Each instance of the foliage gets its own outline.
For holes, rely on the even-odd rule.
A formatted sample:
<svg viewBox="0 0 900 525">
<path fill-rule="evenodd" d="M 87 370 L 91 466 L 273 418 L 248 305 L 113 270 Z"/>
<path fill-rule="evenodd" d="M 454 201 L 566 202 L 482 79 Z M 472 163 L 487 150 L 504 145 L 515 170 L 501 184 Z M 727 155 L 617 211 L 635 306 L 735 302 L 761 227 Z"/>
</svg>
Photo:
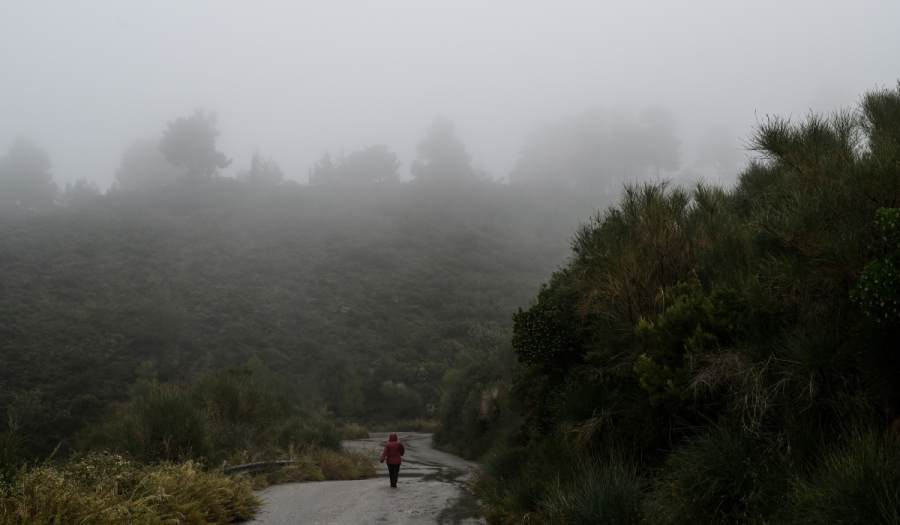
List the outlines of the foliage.
<svg viewBox="0 0 900 525">
<path fill-rule="evenodd" d="M 641 523 L 640 505 L 643 494 L 643 480 L 632 462 L 612 455 L 601 459 L 588 457 L 580 461 L 566 481 L 558 479 L 549 486 L 549 490 L 542 498 L 539 504 L 542 515 L 549 525 L 587 525 L 592 524 L 627 525 Z"/>
<path fill-rule="evenodd" d="M 53 207 L 58 188 L 53 181 L 53 177 L 50 171 L 51 165 L 48 153 L 30 140 L 20 137 L 10 144 L 7 154 L 0 158 L 0 209 L 46 210 Z"/>
<path fill-rule="evenodd" d="M 246 461 L 261 459 L 275 459 L 288 449 L 314 447 L 340 450 L 340 438 L 334 424 L 320 415 L 311 414 L 296 404 L 286 387 L 266 377 L 266 370 L 254 371 L 248 367 L 211 370 L 189 384 L 167 384 L 143 379 L 134 387 L 130 401 L 115 408 L 96 426 L 87 430 L 84 442 L 92 449 L 114 450 L 145 462 L 168 461 L 205 460 L 213 464 L 231 460 Z"/>
<path fill-rule="evenodd" d="M 376 425 L 370 428 L 373 432 L 412 432 L 433 433 L 438 431 L 439 423 L 437 420 L 425 418 L 415 418 L 417 419 L 398 420 Z"/>
<path fill-rule="evenodd" d="M 375 460 L 366 452 L 350 450 L 337 451 L 315 447 L 311 447 L 299 454 L 291 453 L 286 457 L 294 461 L 281 469 L 260 476 L 261 488 L 271 483 L 285 483 L 311 481 L 354 480 L 370 478 L 376 475 Z"/>
<path fill-rule="evenodd" d="M 438 411 L 439 423 L 433 437 L 434 443 L 443 449 L 470 459 L 477 458 L 485 453 L 492 443 L 502 441 L 514 432 L 516 420 L 510 420 L 511 384 L 514 360 L 508 344 L 502 342 L 507 334 L 494 326 L 473 327 L 466 345 L 459 353 L 452 369 L 443 378 L 443 391 Z"/>
<path fill-rule="evenodd" d="M 276 162 L 271 157 L 267 159 L 263 158 L 258 148 L 252 156 L 250 169 L 237 174 L 237 178 L 246 182 L 252 186 L 259 187 L 269 187 L 276 186 L 284 181 L 284 172 Z"/>
<path fill-rule="evenodd" d="M 339 427 L 341 440 L 356 440 L 369 438 L 369 432 L 366 427 L 357 423 L 345 423 Z"/>
<path fill-rule="evenodd" d="M 566 267 L 552 276 L 530 308 L 515 315 L 513 343 L 520 364 L 510 382 L 513 402 L 487 424 L 460 418 L 451 422 L 470 426 L 453 432 L 492 435 L 506 419 L 520 422 L 513 438 L 498 433 L 473 485 L 488 506 L 491 523 L 562 522 L 581 516 L 593 523 L 607 518 L 590 512 L 603 508 L 607 485 L 590 480 L 606 466 L 597 452 L 617 452 L 627 473 L 609 494 L 625 494 L 631 513 L 616 519 L 654 523 L 897 523 L 900 519 L 897 489 L 897 415 L 900 411 L 900 355 L 896 351 L 896 209 L 900 199 L 900 82 L 896 88 L 876 90 L 862 96 L 858 110 L 810 116 L 800 121 L 771 117 L 757 127 L 748 142 L 758 156 L 747 165 L 733 190 L 698 184 L 689 189 L 665 183 L 627 186 L 619 203 L 579 227 L 572 242 L 573 256 Z M 580 341 L 581 360 L 573 360 L 561 349 L 574 346 L 570 340 Z M 447 386 L 460 381 L 450 371 Z"/>
<path fill-rule="evenodd" d="M 204 471 L 195 463 L 169 464 L 145 467 L 115 455 L 96 454 L 79 457 L 60 466 L 46 465 L 23 470 L 10 495 L 0 500 L 0 524 L 32 523 L 85 523 L 117 524 L 136 523 L 160 524 L 173 522 L 200 525 L 223 524 L 250 518 L 254 507 L 261 503 L 254 495 L 247 477 L 229 477 L 220 473 Z"/>
<path fill-rule="evenodd" d="M 102 193 L 97 183 L 93 181 L 88 181 L 85 177 L 77 180 L 74 184 L 67 183 L 59 198 L 59 203 L 64 206 L 72 207 L 79 206 L 86 206 L 91 204 L 93 200 L 100 196 Z"/>
<path fill-rule="evenodd" d="M 732 342 L 734 336 L 745 326 L 746 316 L 735 292 L 726 288 L 717 289 L 705 296 L 696 281 L 687 281 L 666 291 L 666 308 L 653 323 L 642 319 L 635 328 L 647 351 L 639 357 L 635 364 L 634 369 L 642 387 L 649 392 L 651 406 L 663 406 L 668 412 L 675 412 L 681 409 L 696 409 L 697 400 L 689 387 L 692 374 L 693 362 L 696 357 L 716 353 Z"/>
<path fill-rule="evenodd" d="M 706 433 L 688 441 L 671 453 L 659 475 L 655 476 L 654 485 L 646 500 L 644 511 L 649 522 L 664 524 L 723 523 L 745 523 L 771 515 L 777 507 L 777 501 L 787 487 L 786 479 L 777 462 L 772 450 L 758 449 L 752 437 L 741 431 L 722 427 L 713 427 Z"/>
<path fill-rule="evenodd" d="M 577 311 L 580 296 L 570 272 L 561 269 L 552 276 L 548 284 L 542 285 L 535 303 L 525 312 L 520 307 L 517 313 L 513 315 L 514 327 L 512 343 L 517 358 L 526 365 L 551 367 L 565 367 L 578 363 L 584 357 L 585 349 L 584 334 L 586 330 L 584 321 Z"/>
<path fill-rule="evenodd" d="M 788 512 L 795 523 L 830 523 L 853 524 L 876 523 L 900 523 L 900 510 L 897 503 L 900 498 L 900 449 L 895 435 L 887 435 L 858 429 L 846 437 L 841 444 L 826 452 L 821 465 L 807 476 L 797 477 Z"/>
<path fill-rule="evenodd" d="M 142 461 L 178 461 L 207 457 L 212 453 L 211 436 L 202 408 L 194 404 L 189 391 L 179 385 L 163 384 L 153 384 L 138 394 L 128 403 L 113 410 L 100 427 L 90 432 L 89 443 L 94 447 L 122 452 Z"/>
<path fill-rule="evenodd" d="M 346 185 L 399 183 L 400 179 L 398 171 L 401 164 L 394 153 L 389 151 L 386 145 L 373 145 L 362 150 L 353 152 L 346 157 L 342 154 L 336 161 L 332 160 L 330 154 L 326 151 L 320 161 L 314 164 L 314 168 L 310 170 L 310 184 Z"/>
<path fill-rule="evenodd" d="M 118 190 L 152 190 L 168 184 L 174 184 L 184 176 L 184 169 L 175 166 L 167 162 L 166 157 L 160 149 L 160 139 L 156 138 L 136 140 L 123 151 L 120 165 L 116 170 L 115 174 L 116 182 L 114 187 Z"/>
<path fill-rule="evenodd" d="M 417 160 L 412 164 L 410 171 L 416 180 L 437 183 L 456 183 L 477 181 L 486 177 L 471 166 L 471 158 L 462 142 L 457 138 L 454 123 L 444 116 L 438 115 L 432 123 L 427 132 L 427 136 L 417 145 Z"/>
<path fill-rule="evenodd" d="M 186 168 L 188 176 L 193 179 L 208 178 L 214 176 L 219 169 L 228 167 L 232 161 L 215 149 L 215 143 L 220 133 L 217 129 L 217 116 L 215 112 L 206 113 L 203 109 L 197 109 L 192 117 L 186 118 L 182 117 L 167 123 L 168 129 L 163 131 L 163 137 L 159 144 L 159 149 L 164 155 L 167 162 L 173 166 Z"/>
<path fill-rule="evenodd" d="M 410 419 L 426 417 L 428 406 L 439 406 L 443 378 L 475 324 L 492 323 L 507 331 L 511 315 L 550 270 L 565 260 L 567 231 L 596 201 L 593 196 L 565 189 L 546 192 L 523 186 L 476 185 L 437 192 L 419 184 L 356 186 L 279 186 L 279 192 L 261 192 L 226 179 L 213 179 L 185 188 L 184 182 L 142 192 L 120 191 L 98 197 L 88 205 L 61 209 L 40 216 L 0 215 L 0 335 L 0 406 L 17 409 L 27 457 L 46 457 L 60 442 L 62 455 L 75 447 L 72 437 L 88 422 L 97 420 L 108 404 L 127 400 L 143 362 L 149 362 L 160 383 L 175 383 L 200 376 L 206 370 L 247 363 L 254 356 L 293 389 L 306 407 L 325 405 L 334 416 L 379 425 L 401 415 L 380 391 L 386 380 L 422 397 L 418 405 L 402 408 Z"/>
<path fill-rule="evenodd" d="M 900 224 L 900 208 L 883 208 L 877 211 L 877 221 L 882 232 L 883 240 L 890 250 L 883 259 L 870 262 L 862 271 L 859 284 L 856 289 L 851 291 L 851 296 L 869 316 L 873 316 L 877 322 L 897 323 L 900 319 L 900 312 L 898 308 L 900 304 Z"/>
<path fill-rule="evenodd" d="M 16 482 L 21 469 L 25 462 L 24 460 L 22 446 L 22 439 L 19 435 L 15 423 L 11 422 L 8 429 L 0 434 L 0 496 L 6 496 L 12 486 Z"/>
</svg>

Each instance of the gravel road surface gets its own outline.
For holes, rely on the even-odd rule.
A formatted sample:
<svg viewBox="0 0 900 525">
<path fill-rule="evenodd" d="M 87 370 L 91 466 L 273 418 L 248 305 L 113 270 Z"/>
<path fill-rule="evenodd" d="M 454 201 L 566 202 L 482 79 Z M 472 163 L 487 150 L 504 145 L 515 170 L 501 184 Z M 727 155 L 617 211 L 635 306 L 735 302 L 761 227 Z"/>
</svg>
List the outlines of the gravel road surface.
<svg viewBox="0 0 900 525">
<path fill-rule="evenodd" d="M 390 488 L 386 466 L 379 463 L 377 476 L 368 480 L 297 483 L 271 486 L 258 493 L 264 502 L 255 519 L 248 523 L 261 525 L 328 524 L 484 524 L 484 520 L 478 516 L 476 503 L 463 487 L 474 463 L 431 448 L 431 433 L 397 433 L 405 448 L 397 489 Z M 370 439 L 345 442 L 345 447 L 369 451 L 378 460 L 389 433 L 372 433 Z"/>
</svg>

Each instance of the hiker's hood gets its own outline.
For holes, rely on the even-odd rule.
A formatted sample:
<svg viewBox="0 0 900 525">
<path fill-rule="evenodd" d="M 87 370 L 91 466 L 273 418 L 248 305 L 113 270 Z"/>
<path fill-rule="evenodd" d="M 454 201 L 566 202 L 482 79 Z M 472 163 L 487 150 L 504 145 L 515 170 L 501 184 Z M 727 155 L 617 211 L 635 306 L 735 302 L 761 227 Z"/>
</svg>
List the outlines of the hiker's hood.
<svg viewBox="0 0 900 525">
<path fill-rule="evenodd" d="M 391 433 L 389 437 L 389 442 L 393 442 L 398 441 L 397 434 L 395 433 Z"/>
</svg>

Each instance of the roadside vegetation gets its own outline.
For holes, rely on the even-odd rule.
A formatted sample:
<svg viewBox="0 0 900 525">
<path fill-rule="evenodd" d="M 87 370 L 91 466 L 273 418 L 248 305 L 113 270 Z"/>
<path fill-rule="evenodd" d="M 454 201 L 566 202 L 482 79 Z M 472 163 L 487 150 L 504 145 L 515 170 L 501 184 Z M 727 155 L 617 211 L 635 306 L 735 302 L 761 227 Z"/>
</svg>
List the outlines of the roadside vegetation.
<svg viewBox="0 0 900 525">
<path fill-rule="evenodd" d="M 446 375 L 436 440 L 446 448 L 483 461 L 473 487 L 488 509 L 491 524 L 900 523 L 900 323 L 900 265 L 900 88 L 866 92 L 856 109 L 792 120 L 773 117 L 761 123 L 748 139 L 756 158 L 748 163 L 733 190 L 703 183 L 687 188 L 664 183 L 628 185 L 619 202 L 583 224 L 573 237 L 570 261 L 541 286 L 530 307 L 515 314 L 512 335 L 470 348 L 470 357 Z"/>
<path fill-rule="evenodd" d="M 445 373 L 457 363 L 473 326 L 511 327 L 509 312 L 527 301 L 529 290 L 566 257 L 566 236 L 580 217 L 586 217 L 603 194 L 563 182 L 498 185 L 473 166 L 449 119 L 438 118 L 420 145 L 414 181 L 400 182 L 397 157 L 382 145 L 333 159 L 326 153 L 314 167 L 308 187 L 287 180 L 276 162 L 256 151 L 250 166 L 231 180 L 216 176 L 231 161 L 216 149 L 216 114 L 201 111 L 170 122 L 161 139 L 138 140 L 124 152 L 116 183 L 106 194 L 85 179 L 60 191 L 52 181 L 50 156 L 33 142 L 18 138 L 0 160 L 0 406 L 9 417 L 0 422 L 0 483 L 6 491 L 4 517 L 10 522 L 109 522 L 157 519 L 201 524 L 184 509 L 194 509 L 214 524 L 242 518 L 255 503 L 249 490 L 277 482 L 364 478 L 374 473 L 370 457 L 340 449 L 340 440 L 368 437 L 367 428 L 431 431 Z M 235 464 L 288 459 L 284 468 L 253 476 L 224 474 Z M 105 467 L 97 479 L 86 483 L 80 474 L 108 456 L 127 473 Z M 647 167 L 647 159 L 634 159 L 624 164 Z"/>
<path fill-rule="evenodd" d="M 295 388 L 307 406 L 323 406 L 341 421 L 371 425 L 428 417 L 427 406 L 439 403 L 442 380 L 473 323 L 493 323 L 509 329 L 509 315 L 550 270 L 565 260 L 566 238 L 579 215 L 588 216 L 594 201 L 561 187 L 543 197 L 537 190 L 481 184 L 446 189 L 421 185 L 283 187 L 264 194 L 234 181 L 210 180 L 196 192 L 189 185 L 101 196 L 89 206 L 36 214 L 0 214 L 0 287 L 0 382 L 0 405 L 14 412 L 31 455 L 44 458 L 60 443 L 63 454 L 75 448 L 74 436 L 112 403 L 125 403 L 146 362 L 162 384 L 187 381 L 211 369 L 242 365 L 254 356 Z"/>
<path fill-rule="evenodd" d="M 21 448 L 22 440 L 13 429 L 3 435 L 4 454 L 0 461 L 2 501 L 0 523 L 162 523 L 211 524 L 228 523 L 249 518 L 261 502 L 252 492 L 271 483 L 371 478 L 375 473 L 374 459 L 363 453 L 341 449 L 341 431 L 360 435 L 366 431 L 358 425 L 337 426 L 332 417 L 321 411 L 312 412 L 297 404 L 298 397 L 291 387 L 254 358 L 245 366 L 211 370 L 189 383 L 161 383 L 154 379 L 152 367 L 145 364 L 127 402 L 109 407 L 99 421 L 86 428 L 78 438 L 80 452 L 59 461 L 48 460 L 37 464 L 26 461 Z M 257 474 L 228 474 L 228 467 L 266 460 L 289 461 L 284 467 Z"/>
</svg>

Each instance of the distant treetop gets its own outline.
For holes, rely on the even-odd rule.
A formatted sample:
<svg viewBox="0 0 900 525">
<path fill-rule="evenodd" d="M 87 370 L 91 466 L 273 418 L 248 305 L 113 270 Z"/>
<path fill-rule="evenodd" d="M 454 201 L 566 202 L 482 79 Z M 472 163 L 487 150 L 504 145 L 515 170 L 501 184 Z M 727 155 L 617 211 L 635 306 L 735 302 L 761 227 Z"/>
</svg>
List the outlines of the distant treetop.
<svg viewBox="0 0 900 525">
<path fill-rule="evenodd" d="M 326 151 L 321 158 L 310 171 L 310 184 L 338 184 L 343 185 L 350 184 L 399 182 L 399 168 L 401 164 L 395 153 L 389 151 L 387 146 L 378 144 L 354 152 L 345 157 L 343 153 L 336 161 L 332 160 L 330 153 Z"/>
<path fill-rule="evenodd" d="M 50 171 L 51 165 L 49 156 L 45 150 L 39 147 L 32 141 L 19 137 L 12 142 L 6 155 L 0 158 L 0 208 L 17 208 L 29 210 L 42 210 L 50 208 L 54 205 L 58 190 Z"/>
<path fill-rule="evenodd" d="M 439 182 L 453 182 L 472 181 L 486 178 L 484 173 L 474 169 L 471 164 L 471 158 L 463 144 L 456 135 L 454 122 L 439 114 L 432 123 L 428 130 L 427 135 L 417 146 L 417 159 L 411 166 L 411 173 L 417 180 Z"/>
<path fill-rule="evenodd" d="M 215 149 L 215 143 L 220 134 L 216 127 L 217 123 L 217 116 L 215 112 L 206 113 L 203 109 L 197 109 L 191 118 L 180 117 L 176 120 L 167 123 L 168 129 L 163 132 L 163 138 L 158 147 L 170 164 L 187 168 L 189 176 L 194 179 L 207 178 L 217 175 L 219 169 L 227 168 L 231 163 L 231 159 Z"/>
</svg>

